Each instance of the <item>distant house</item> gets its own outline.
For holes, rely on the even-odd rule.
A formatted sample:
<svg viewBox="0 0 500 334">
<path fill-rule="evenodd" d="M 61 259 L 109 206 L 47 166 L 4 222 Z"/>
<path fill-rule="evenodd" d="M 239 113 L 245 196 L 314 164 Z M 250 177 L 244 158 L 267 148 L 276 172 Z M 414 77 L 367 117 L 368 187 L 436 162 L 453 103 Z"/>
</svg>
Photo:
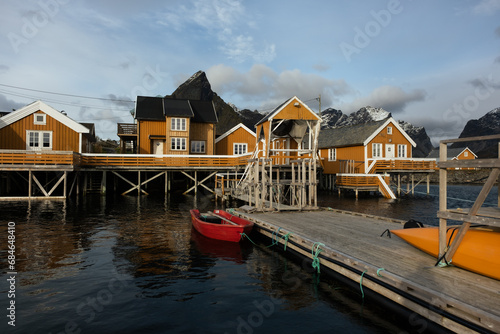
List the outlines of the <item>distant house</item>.
<svg viewBox="0 0 500 334">
<path fill-rule="evenodd" d="M 323 162 L 324 174 L 350 173 L 367 173 L 371 161 L 375 159 L 408 158 L 412 158 L 412 149 L 416 144 L 392 117 L 383 120 L 357 125 L 331 129 L 327 129 L 320 132 L 318 145 Z"/>
<path fill-rule="evenodd" d="M 447 160 L 466 160 L 477 159 L 477 156 L 468 147 L 464 147 L 466 148 L 447 148 Z M 435 161 L 440 161 L 440 152 L 439 148 L 435 149 L 434 149 L 429 153 L 428 158 L 433 158 L 437 160 Z"/>
<path fill-rule="evenodd" d="M 220 136 L 215 140 L 216 148 L 216 155 L 232 155 L 243 154 L 254 151 L 256 143 L 256 134 L 242 123 L 238 124 Z"/>
<path fill-rule="evenodd" d="M 137 124 L 137 145 L 139 154 L 177 154 L 181 155 L 194 154 L 203 154 L 212 155 L 215 151 L 215 126 L 218 121 L 213 102 L 159 97 L 146 97 L 138 96 L 137 100 L 135 117 Z"/>
<path fill-rule="evenodd" d="M 269 157 L 273 155 L 276 159 L 275 163 L 286 163 L 290 159 L 284 157 L 291 157 L 303 154 L 309 154 L 313 155 L 315 150 L 320 126 L 321 118 L 295 95 L 281 104 L 259 121 L 256 125 L 256 131 L 258 147 L 263 152 L 261 156 Z M 284 158 L 277 158 L 282 155 Z"/>
<path fill-rule="evenodd" d="M 69 151 L 83 153 L 87 153 L 91 151 L 92 142 L 95 142 L 95 134 L 94 125 L 90 123 L 84 125 L 73 120 L 65 114 L 40 101 L 36 101 L 24 107 L 10 113 L 0 118 L 0 149 L 46 151 L 46 150 Z"/>
</svg>

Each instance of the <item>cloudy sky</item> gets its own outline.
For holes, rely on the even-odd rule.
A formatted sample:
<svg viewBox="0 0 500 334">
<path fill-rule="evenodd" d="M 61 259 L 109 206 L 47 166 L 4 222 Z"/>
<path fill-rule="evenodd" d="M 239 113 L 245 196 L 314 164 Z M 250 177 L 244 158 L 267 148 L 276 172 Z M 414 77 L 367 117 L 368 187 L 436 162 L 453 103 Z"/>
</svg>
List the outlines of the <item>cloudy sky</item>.
<svg viewBox="0 0 500 334">
<path fill-rule="evenodd" d="M 395 117 L 425 128 L 435 145 L 439 139 L 458 137 L 466 122 L 480 117 L 500 105 L 500 0 L 382 0 L 335 1 L 209 0 L 144 0 L 140 1 L 40 0 L 32 1 L 4 0 L 0 4 L 0 111 L 9 111 L 40 99 L 59 110 L 64 110 L 75 120 L 95 123 L 99 137 L 116 139 L 116 122 L 133 122 L 130 113 L 137 95 L 153 96 L 171 94 L 177 86 L 199 70 L 205 71 L 214 91 L 224 99 L 242 109 L 270 110 L 295 94 L 316 111 L 319 106 L 317 98 L 321 93 L 321 109 L 332 107 L 349 114 L 366 105 L 385 108 Z"/>
</svg>

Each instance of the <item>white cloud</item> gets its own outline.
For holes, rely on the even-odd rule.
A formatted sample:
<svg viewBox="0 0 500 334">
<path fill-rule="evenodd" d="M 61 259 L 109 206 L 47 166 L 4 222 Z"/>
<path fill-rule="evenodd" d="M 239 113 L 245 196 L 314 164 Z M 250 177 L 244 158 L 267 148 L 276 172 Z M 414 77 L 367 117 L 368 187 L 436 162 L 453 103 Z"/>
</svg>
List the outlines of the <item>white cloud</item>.
<svg viewBox="0 0 500 334">
<path fill-rule="evenodd" d="M 244 73 L 237 70 L 232 67 L 220 64 L 209 68 L 206 72 L 213 89 L 215 91 L 229 102 L 235 103 L 239 108 L 260 109 L 273 108 L 292 96 L 297 96 L 303 100 L 314 99 L 321 93 L 323 106 L 329 106 L 340 97 L 353 91 L 344 80 L 333 80 L 314 74 L 304 73 L 299 70 L 286 70 L 279 73 L 267 66 L 261 64 L 255 65 L 248 71 Z M 238 99 L 238 101 L 231 100 Z"/>
<path fill-rule="evenodd" d="M 493 15 L 496 11 L 500 10 L 500 0 L 482 0 L 479 4 L 474 7 L 473 10 L 474 14 L 487 15 Z"/>
<path fill-rule="evenodd" d="M 157 23 L 174 29 L 179 32 L 182 32 L 188 28 L 193 27 L 201 27 L 209 38 L 213 38 L 217 41 L 219 49 L 230 59 L 238 63 L 244 62 L 249 59 L 258 62 L 270 62 L 276 57 L 275 44 L 257 41 L 250 32 L 256 29 L 255 23 L 246 10 L 241 0 L 193 0 L 188 5 L 184 5 L 171 9 L 159 14 Z"/>
<path fill-rule="evenodd" d="M 356 111 L 360 108 L 366 106 L 380 107 L 392 113 L 403 111 L 409 103 L 425 100 L 427 94 L 425 90 L 419 89 L 412 90 L 411 92 L 406 92 L 399 87 L 386 85 L 388 86 L 382 86 L 374 89 L 370 95 L 365 97 L 361 97 L 349 103 L 342 106 L 341 109 L 348 113 Z"/>
</svg>

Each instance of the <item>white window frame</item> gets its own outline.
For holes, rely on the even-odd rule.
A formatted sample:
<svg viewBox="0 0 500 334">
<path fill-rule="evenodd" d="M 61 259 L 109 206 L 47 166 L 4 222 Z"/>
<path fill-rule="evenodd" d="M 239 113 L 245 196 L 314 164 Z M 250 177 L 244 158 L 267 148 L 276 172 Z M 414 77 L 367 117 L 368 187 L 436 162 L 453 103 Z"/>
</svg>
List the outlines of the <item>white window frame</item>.
<svg viewBox="0 0 500 334">
<path fill-rule="evenodd" d="M 336 158 L 336 148 L 330 148 L 332 149 L 328 149 L 328 161 L 334 161 L 338 160 Z"/>
<path fill-rule="evenodd" d="M 186 138 L 180 137 L 172 137 L 171 140 L 171 150 L 178 151 L 185 151 L 186 149 Z"/>
<path fill-rule="evenodd" d="M 464 151 L 464 157 L 468 157 L 468 151 Z"/>
<path fill-rule="evenodd" d="M 382 158 L 382 154 L 383 144 L 381 143 L 372 143 L 372 158 Z"/>
<path fill-rule="evenodd" d="M 171 130 L 174 131 L 186 131 L 186 118 L 172 118 L 171 121 Z"/>
<path fill-rule="evenodd" d="M 192 141 L 191 144 L 191 153 L 206 153 L 206 141 Z"/>
<path fill-rule="evenodd" d="M 248 144 L 246 143 L 233 143 L 233 155 L 235 155 L 246 154 L 248 151 Z"/>
<path fill-rule="evenodd" d="M 407 145 L 403 144 L 398 144 L 398 146 L 397 157 L 404 158 L 408 157 L 407 156 Z"/>
<path fill-rule="evenodd" d="M 52 131 L 42 131 L 26 130 L 26 149 L 29 150 L 52 150 L 53 144 L 53 140 Z M 35 146 L 31 146 L 31 134 L 37 134 L 36 143 L 39 145 Z M 48 136 L 49 142 L 48 141 L 49 146 L 44 146 L 44 137 L 45 137 Z"/>
<path fill-rule="evenodd" d="M 46 125 L 46 114 L 42 113 L 35 113 L 34 116 L 34 124 L 37 125 Z M 42 118 L 41 122 L 40 120 L 39 122 L 37 119 L 40 115 Z"/>
<path fill-rule="evenodd" d="M 387 134 L 392 135 L 392 128 L 393 127 L 389 126 L 387 128 Z"/>
</svg>

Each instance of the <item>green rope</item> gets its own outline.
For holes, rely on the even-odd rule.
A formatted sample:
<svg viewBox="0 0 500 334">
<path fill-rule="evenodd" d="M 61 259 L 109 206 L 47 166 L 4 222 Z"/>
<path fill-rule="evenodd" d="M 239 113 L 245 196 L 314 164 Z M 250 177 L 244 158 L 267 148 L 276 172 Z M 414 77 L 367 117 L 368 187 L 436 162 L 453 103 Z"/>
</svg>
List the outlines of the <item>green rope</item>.
<svg viewBox="0 0 500 334">
<path fill-rule="evenodd" d="M 361 274 L 360 283 L 360 288 L 362 296 L 363 301 L 364 299 L 364 293 L 362 285 L 363 277 L 363 275 L 368 271 L 366 270 Z"/>
<path fill-rule="evenodd" d="M 377 271 L 377 276 L 382 277 L 382 274 L 381 276 L 380 271 L 385 271 L 385 268 L 379 268 Z"/>
<path fill-rule="evenodd" d="M 279 243 L 279 239 L 278 238 L 279 232 L 281 229 L 281 227 L 280 227 L 275 231 L 273 231 L 272 236 L 272 241 L 271 245 L 267 246 L 270 247 L 276 245 Z"/>
<path fill-rule="evenodd" d="M 281 237 L 283 238 L 285 242 L 284 243 L 284 251 L 286 251 L 286 247 L 287 247 L 288 240 L 291 234 L 291 232 L 290 232 L 285 235 Z"/>
<path fill-rule="evenodd" d="M 244 236 L 245 237 L 253 244 L 257 246 L 257 244 L 252 240 L 251 239 L 246 233 L 242 232 L 241 234 L 240 232 L 241 238 L 242 240 Z"/>
<path fill-rule="evenodd" d="M 321 246 L 325 246 L 324 244 L 319 242 L 315 242 L 312 247 L 312 254 L 313 258 L 312 267 L 317 270 L 318 275 L 320 272 L 320 261 L 318 257 L 320 253 L 323 250 L 319 247 Z M 316 246 L 316 250 L 315 248 Z"/>
</svg>

